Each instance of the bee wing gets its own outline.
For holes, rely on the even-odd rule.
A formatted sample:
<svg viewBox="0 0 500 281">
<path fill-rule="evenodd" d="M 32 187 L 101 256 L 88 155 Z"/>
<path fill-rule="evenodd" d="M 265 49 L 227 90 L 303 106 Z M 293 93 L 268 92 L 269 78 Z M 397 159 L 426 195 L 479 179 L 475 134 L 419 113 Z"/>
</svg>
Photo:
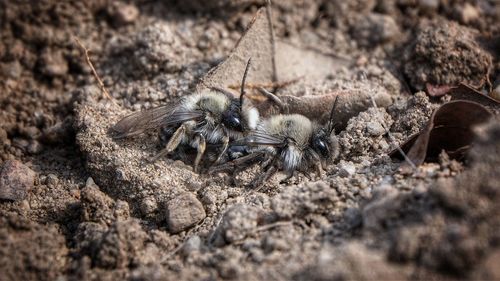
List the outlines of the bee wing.
<svg viewBox="0 0 500 281">
<path fill-rule="evenodd" d="M 204 115 L 198 111 L 186 111 L 180 110 L 175 106 L 179 104 L 170 104 L 168 105 L 161 106 L 147 110 L 131 114 L 123 118 L 110 129 L 113 138 L 118 139 L 138 135 L 148 130 L 180 123 L 199 118 Z"/>
<path fill-rule="evenodd" d="M 252 146 L 257 146 L 261 145 L 270 146 L 281 146 L 285 145 L 285 140 L 284 138 L 268 134 L 264 132 L 260 131 L 257 131 L 253 132 L 248 136 L 241 140 L 241 144 Z"/>
<path fill-rule="evenodd" d="M 257 151 L 252 153 L 222 164 L 216 165 L 209 168 L 209 174 L 220 172 L 233 170 L 237 167 L 241 168 L 247 166 L 254 164 L 257 161 L 261 161 L 261 158 L 265 156 L 266 153 Z"/>
</svg>

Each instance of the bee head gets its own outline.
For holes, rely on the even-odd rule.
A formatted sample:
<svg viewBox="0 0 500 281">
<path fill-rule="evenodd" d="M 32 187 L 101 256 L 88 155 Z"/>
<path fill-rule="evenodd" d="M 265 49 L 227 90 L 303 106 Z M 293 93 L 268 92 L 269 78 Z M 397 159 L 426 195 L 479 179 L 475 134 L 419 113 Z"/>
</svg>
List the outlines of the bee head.
<svg viewBox="0 0 500 281">
<path fill-rule="evenodd" d="M 327 133 L 324 129 L 319 129 L 313 136 L 311 142 L 312 149 L 322 157 L 325 158 L 329 158 L 330 154 L 330 139 Z"/>
<path fill-rule="evenodd" d="M 226 127 L 226 128 L 241 132 L 244 130 L 242 122 L 241 113 L 241 109 L 238 102 L 232 102 L 228 109 L 222 114 L 222 122 Z"/>
</svg>

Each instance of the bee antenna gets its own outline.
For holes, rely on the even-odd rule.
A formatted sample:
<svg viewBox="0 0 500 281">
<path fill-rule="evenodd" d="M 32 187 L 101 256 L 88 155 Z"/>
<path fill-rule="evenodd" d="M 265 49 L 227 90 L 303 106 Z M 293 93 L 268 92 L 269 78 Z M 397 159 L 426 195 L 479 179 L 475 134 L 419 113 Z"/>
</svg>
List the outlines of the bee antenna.
<svg viewBox="0 0 500 281">
<path fill-rule="evenodd" d="M 331 134 L 334 129 L 335 125 L 333 122 L 334 114 L 338 101 L 338 96 L 336 96 L 331 110 L 329 119 L 328 124 L 329 135 L 330 134 Z"/>
<path fill-rule="evenodd" d="M 250 57 L 247 62 L 246 66 L 242 80 L 240 95 L 240 106 L 244 105 L 243 104 L 243 98 L 245 94 L 245 86 L 246 80 L 251 63 L 251 57 Z"/>
</svg>

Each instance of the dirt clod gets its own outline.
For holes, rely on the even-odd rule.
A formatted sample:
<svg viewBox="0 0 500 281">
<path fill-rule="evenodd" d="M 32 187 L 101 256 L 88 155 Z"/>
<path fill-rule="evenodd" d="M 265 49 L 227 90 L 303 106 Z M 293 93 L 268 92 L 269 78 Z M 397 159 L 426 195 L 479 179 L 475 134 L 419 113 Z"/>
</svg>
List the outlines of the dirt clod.
<svg viewBox="0 0 500 281">
<path fill-rule="evenodd" d="M 141 259 L 146 250 L 145 243 L 147 236 L 140 225 L 136 220 L 127 220 L 125 221 L 118 221 L 112 224 L 109 229 L 102 236 L 95 251 L 94 261 L 97 266 L 105 268 L 124 268 L 130 266 L 135 266 L 141 263 Z"/>
<path fill-rule="evenodd" d="M 459 27 L 457 24 L 449 22 L 430 22 L 422 25 L 417 32 L 414 40 L 408 47 L 405 54 L 405 61 L 404 72 L 409 78 L 412 86 L 419 90 L 425 89 L 426 82 L 432 85 L 457 85 L 462 82 L 477 85 L 482 85 L 491 67 L 492 61 L 491 55 L 481 48 L 475 38 L 476 34 L 471 30 Z"/>
<path fill-rule="evenodd" d="M 15 160 L 8 160 L 1 165 L 0 172 L 0 198 L 3 199 L 18 201 L 22 200 L 26 198 L 33 188 L 36 173 L 28 167 L 19 161 Z"/>
<path fill-rule="evenodd" d="M 204 208 L 202 204 L 196 197 L 196 196 L 189 192 L 185 192 L 177 196 L 168 202 L 167 201 L 166 215 L 168 227 L 171 233 L 177 233 L 183 231 L 204 219 L 206 215 Z"/>
</svg>

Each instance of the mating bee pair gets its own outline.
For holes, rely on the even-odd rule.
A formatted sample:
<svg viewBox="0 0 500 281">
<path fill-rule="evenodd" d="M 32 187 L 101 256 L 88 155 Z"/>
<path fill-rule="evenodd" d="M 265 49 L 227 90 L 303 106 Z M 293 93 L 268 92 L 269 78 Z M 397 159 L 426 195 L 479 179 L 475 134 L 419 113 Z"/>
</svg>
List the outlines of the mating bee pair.
<svg viewBox="0 0 500 281">
<path fill-rule="evenodd" d="M 324 126 L 320 126 L 306 117 L 298 114 L 280 114 L 261 120 L 258 112 L 249 99 L 245 99 L 245 81 L 250 65 L 249 58 L 242 80 L 240 99 L 235 98 L 230 92 L 220 88 L 213 88 L 185 97 L 179 102 L 173 105 L 166 105 L 126 116 L 111 128 L 112 136 L 117 139 L 137 135 L 152 129 L 160 129 L 160 138 L 166 145 L 152 160 L 173 152 L 188 149 L 195 149 L 194 171 L 198 171 L 200 163 L 207 147 L 214 148 L 217 152 L 209 172 L 238 171 L 256 163 L 261 163 L 262 173 L 254 179 L 253 185 L 258 186 L 279 170 L 285 171 L 288 181 L 297 170 L 308 176 L 308 170 L 313 166 L 319 174 L 328 160 L 336 157 L 338 150 L 338 143 L 334 132 L 333 115 L 335 104 L 332 109 L 329 122 Z M 266 95 L 271 96 L 273 101 L 280 101 L 277 97 L 267 91 Z"/>
</svg>

